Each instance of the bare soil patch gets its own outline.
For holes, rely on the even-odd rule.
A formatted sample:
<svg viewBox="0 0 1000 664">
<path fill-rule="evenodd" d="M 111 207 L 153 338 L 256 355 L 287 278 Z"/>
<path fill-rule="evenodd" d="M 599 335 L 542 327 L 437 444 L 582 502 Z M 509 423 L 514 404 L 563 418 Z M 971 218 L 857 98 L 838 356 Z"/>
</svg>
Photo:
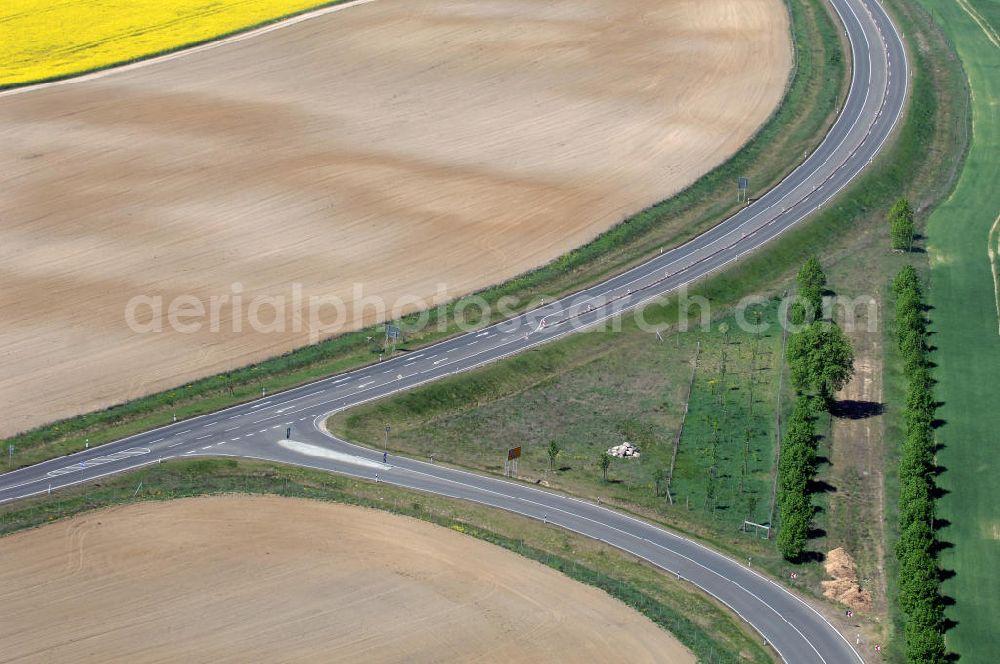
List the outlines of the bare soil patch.
<svg viewBox="0 0 1000 664">
<path fill-rule="evenodd" d="M 106 661 L 110 659 L 152 661 L 551 661 L 694 662 L 693 656 L 653 622 L 594 588 L 579 584 L 548 568 L 449 529 L 377 511 L 301 499 L 226 496 L 134 505 L 95 512 L 0 540 L 5 565 L 0 570 L 0 596 L 6 618 L 0 626 L 3 661 Z"/>
<path fill-rule="evenodd" d="M 350 311 L 359 299 L 352 284 L 363 283 L 364 294 L 396 302 L 402 296 L 448 299 L 523 272 L 583 243 L 628 215 L 683 188 L 743 145 L 780 102 L 792 56 L 786 10 L 781 0 L 482 0 L 378 0 L 249 39 L 94 80 L 0 96 L 0 281 L 0 403 L 6 405 L 0 435 L 133 398 L 274 355 L 309 342 L 311 328 L 291 310 L 292 283 L 301 283 L 303 295 L 337 296 L 350 307 L 338 329 L 353 329 L 378 316 L 374 307 Z M 246 304 L 236 333 L 232 300 L 221 308 L 218 332 L 134 334 L 125 323 L 124 306 L 135 295 L 162 296 L 165 304 L 188 293 L 208 307 L 211 296 L 232 296 L 237 282 L 245 303 L 260 295 L 290 298 L 286 311 L 260 310 L 263 323 L 276 317 L 285 331 L 251 334 Z"/>
<path fill-rule="evenodd" d="M 831 430 L 830 464 L 823 470 L 823 477 L 834 489 L 829 495 L 826 544 L 834 548 L 827 555 L 826 572 L 834 580 L 822 582 L 824 595 L 876 621 L 885 617 L 888 607 L 886 569 L 885 450 L 885 431 L 882 321 L 872 326 L 868 316 L 879 315 L 860 307 L 853 311 L 839 311 L 838 319 L 848 332 L 855 349 L 855 375 L 837 396 Z M 884 303 L 879 300 L 878 309 L 882 312 Z"/>
</svg>

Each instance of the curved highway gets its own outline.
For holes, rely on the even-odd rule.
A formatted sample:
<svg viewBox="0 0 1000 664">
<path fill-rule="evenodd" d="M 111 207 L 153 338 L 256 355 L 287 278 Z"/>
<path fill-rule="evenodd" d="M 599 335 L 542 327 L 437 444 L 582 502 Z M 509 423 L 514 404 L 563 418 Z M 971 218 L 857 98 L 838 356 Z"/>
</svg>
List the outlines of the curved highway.
<svg viewBox="0 0 1000 664">
<path fill-rule="evenodd" d="M 171 458 L 222 455 L 273 460 L 386 482 L 413 489 L 476 502 L 523 514 L 607 542 L 686 580 L 725 603 L 759 632 L 787 663 L 832 663 L 861 661 L 851 645 L 824 617 L 795 595 L 741 563 L 669 531 L 601 506 L 512 482 L 394 456 L 382 464 L 382 453 L 335 439 L 321 428 L 326 415 L 485 364 L 609 320 L 722 268 L 772 240 L 823 206 L 872 162 L 899 121 L 905 104 L 909 73 L 902 39 L 878 0 L 829 0 L 843 23 L 853 54 L 852 80 L 843 111 L 820 146 L 780 184 L 729 219 L 687 243 L 589 289 L 508 320 L 387 361 L 218 412 L 191 419 L 0 476 L 0 503 L 17 500 Z"/>
</svg>

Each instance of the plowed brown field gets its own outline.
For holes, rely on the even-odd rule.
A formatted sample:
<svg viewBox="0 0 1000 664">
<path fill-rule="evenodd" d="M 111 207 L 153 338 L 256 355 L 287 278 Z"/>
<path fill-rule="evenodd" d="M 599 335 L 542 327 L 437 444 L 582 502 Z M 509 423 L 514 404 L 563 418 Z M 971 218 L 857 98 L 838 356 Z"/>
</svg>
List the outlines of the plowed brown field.
<svg viewBox="0 0 1000 664">
<path fill-rule="evenodd" d="M 500 548 L 438 526 L 377 511 L 306 500 L 231 496 L 142 504 L 101 511 L 1 539 L 0 597 L 5 613 L 0 625 L 0 659 L 7 661 L 72 662 L 421 661 L 544 662 L 559 661 L 694 663 L 692 654 L 645 617 L 594 588 L 576 583 L 559 573 Z"/>
<path fill-rule="evenodd" d="M 220 304 L 217 332 L 206 322 L 192 334 L 169 329 L 167 304 L 184 293 L 209 308 L 211 296 L 289 296 L 298 282 L 305 302 L 312 295 L 337 296 L 349 305 L 339 330 L 372 321 L 374 308 L 358 311 L 355 284 L 392 305 L 405 296 L 449 298 L 521 273 L 578 246 L 626 216 L 680 189 L 740 148 L 779 103 L 790 68 L 791 50 L 785 5 L 777 0 L 374 0 L 246 39 L 83 81 L 0 95 L 0 402 L 0 435 L 149 393 L 298 347 L 334 328 L 332 312 L 324 313 L 325 330 L 297 317 L 290 301 L 269 332 L 253 332 L 245 309 L 237 332 L 233 305 Z M 164 332 L 137 334 L 125 323 L 125 305 L 139 295 L 163 297 Z M 266 303 L 258 315 L 266 324 L 275 314 Z"/>
</svg>

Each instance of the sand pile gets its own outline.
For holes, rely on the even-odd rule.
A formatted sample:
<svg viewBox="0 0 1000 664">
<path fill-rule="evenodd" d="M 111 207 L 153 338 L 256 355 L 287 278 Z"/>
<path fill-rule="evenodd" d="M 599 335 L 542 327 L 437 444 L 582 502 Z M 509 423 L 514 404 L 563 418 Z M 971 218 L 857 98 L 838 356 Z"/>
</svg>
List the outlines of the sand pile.
<svg viewBox="0 0 1000 664">
<path fill-rule="evenodd" d="M 857 566 L 852 557 L 843 548 L 839 547 L 827 553 L 825 564 L 826 573 L 833 579 L 822 582 L 825 597 L 836 601 L 857 611 L 867 611 L 871 609 L 872 601 L 871 590 L 862 589 L 858 579 Z"/>
</svg>

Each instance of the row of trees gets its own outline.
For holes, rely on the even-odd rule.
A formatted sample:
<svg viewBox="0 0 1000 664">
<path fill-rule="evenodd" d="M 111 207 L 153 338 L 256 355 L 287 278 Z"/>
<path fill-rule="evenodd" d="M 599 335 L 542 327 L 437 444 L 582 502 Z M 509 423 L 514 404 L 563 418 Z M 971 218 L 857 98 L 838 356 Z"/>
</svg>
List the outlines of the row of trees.
<svg viewBox="0 0 1000 664">
<path fill-rule="evenodd" d="M 906 617 L 904 635 L 907 660 L 914 664 L 935 664 L 946 661 L 943 633 L 943 609 L 937 563 L 934 518 L 935 470 L 933 420 L 935 404 L 928 362 L 927 332 L 922 287 L 914 267 L 908 266 L 901 270 L 892 283 L 892 290 L 895 297 L 896 339 L 903 358 L 905 375 L 908 384 L 904 416 L 906 429 L 899 465 L 899 521 L 900 537 L 895 551 L 899 562 L 899 605 Z"/>
<path fill-rule="evenodd" d="M 778 468 L 778 503 L 781 528 L 778 532 L 777 543 L 779 550 L 786 559 L 797 560 L 805 550 L 811 521 L 814 510 L 810 495 L 809 485 L 814 477 L 816 468 L 816 452 L 815 415 L 812 399 L 806 395 L 799 395 L 792 414 L 787 423 Z"/>
<path fill-rule="evenodd" d="M 890 237 L 893 250 L 902 251 L 911 251 L 915 233 L 914 226 L 914 211 L 906 198 L 900 198 L 890 210 L 888 218 L 890 230 Z"/>
<path fill-rule="evenodd" d="M 789 338 L 786 353 L 792 383 L 797 394 L 794 410 L 786 426 L 778 468 L 778 501 L 780 526 L 777 541 L 780 552 L 788 560 L 798 560 L 804 552 L 814 508 L 811 499 L 811 484 L 816 474 L 816 442 L 815 424 L 819 411 L 830 408 L 834 395 L 852 378 L 854 367 L 854 353 L 852 343 L 836 324 L 822 319 L 822 299 L 827 277 L 816 258 L 810 258 L 801 268 L 797 278 L 798 296 L 792 311 L 792 322 L 800 325 L 809 323 Z"/>
</svg>

